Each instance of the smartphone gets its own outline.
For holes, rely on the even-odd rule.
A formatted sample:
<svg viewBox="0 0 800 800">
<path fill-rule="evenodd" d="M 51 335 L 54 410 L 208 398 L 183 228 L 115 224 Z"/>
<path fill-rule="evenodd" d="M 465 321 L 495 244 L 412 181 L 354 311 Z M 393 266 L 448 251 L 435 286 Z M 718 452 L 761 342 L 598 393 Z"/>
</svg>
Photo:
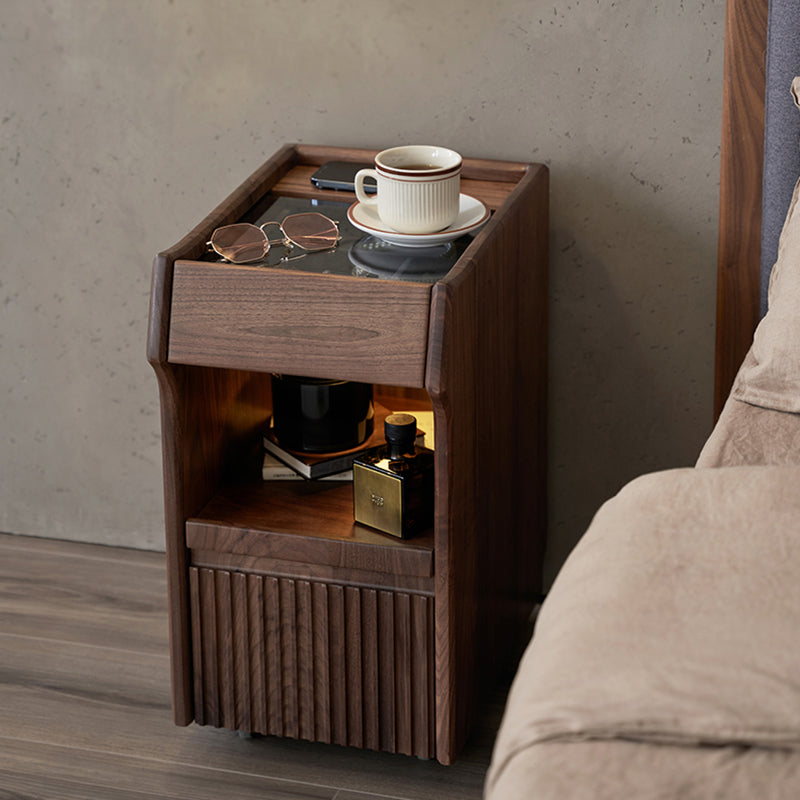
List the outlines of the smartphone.
<svg viewBox="0 0 800 800">
<path fill-rule="evenodd" d="M 359 163 L 340 161 L 330 161 L 322 165 L 317 171 L 313 173 L 310 179 L 313 184 L 319 188 L 342 190 L 354 192 L 355 174 L 361 169 L 374 167 L 372 163 Z M 368 193 L 375 193 L 377 189 L 375 179 L 369 176 L 364 182 L 364 190 Z"/>
</svg>

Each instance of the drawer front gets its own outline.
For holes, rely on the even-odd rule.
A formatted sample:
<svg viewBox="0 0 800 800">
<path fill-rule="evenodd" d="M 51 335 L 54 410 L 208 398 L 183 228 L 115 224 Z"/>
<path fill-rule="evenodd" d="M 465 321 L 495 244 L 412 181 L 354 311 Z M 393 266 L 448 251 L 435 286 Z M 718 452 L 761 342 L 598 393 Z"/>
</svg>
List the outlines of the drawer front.
<svg viewBox="0 0 800 800">
<path fill-rule="evenodd" d="M 424 387 L 431 286 L 420 284 L 341 276 L 300 273 L 178 260 L 174 266 L 167 360 L 174 363 L 224 367 L 409 386 Z"/>
<path fill-rule="evenodd" d="M 200 724 L 420 756 L 435 757 L 433 599 L 424 595 L 221 570 L 190 568 L 195 712 L 195 720 Z"/>
</svg>

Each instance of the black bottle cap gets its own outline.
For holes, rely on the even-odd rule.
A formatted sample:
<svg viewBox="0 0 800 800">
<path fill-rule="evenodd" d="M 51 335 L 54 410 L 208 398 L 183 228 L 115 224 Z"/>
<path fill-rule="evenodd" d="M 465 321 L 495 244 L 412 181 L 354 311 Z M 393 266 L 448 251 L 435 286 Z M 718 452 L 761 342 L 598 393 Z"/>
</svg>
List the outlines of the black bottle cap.
<svg viewBox="0 0 800 800">
<path fill-rule="evenodd" d="M 384 429 L 386 441 L 393 447 L 405 451 L 413 449 L 417 428 L 417 422 L 415 417 L 409 414 L 403 413 L 396 413 L 386 416 L 384 423 Z"/>
</svg>

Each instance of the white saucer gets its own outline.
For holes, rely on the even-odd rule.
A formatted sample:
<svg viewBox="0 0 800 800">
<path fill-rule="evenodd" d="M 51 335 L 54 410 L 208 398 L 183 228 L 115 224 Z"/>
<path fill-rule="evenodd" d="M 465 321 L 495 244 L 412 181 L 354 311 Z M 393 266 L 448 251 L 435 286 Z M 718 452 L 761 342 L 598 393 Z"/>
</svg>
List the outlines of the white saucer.
<svg viewBox="0 0 800 800">
<path fill-rule="evenodd" d="M 485 223 L 489 217 L 489 211 L 481 201 L 468 195 L 460 194 L 459 201 L 459 213 L 454 223 L 446 229 L 428 234 L 409 234 L 397 232 L 384 224 L 379 217 L 375 206 L 366 206 L 357 201 L 348 208 L 347 215 L 349 222 L 356 228 L 393 244 L 409 247 L 428 247 L 449 242 L 476 229 Z"/>
</svg>

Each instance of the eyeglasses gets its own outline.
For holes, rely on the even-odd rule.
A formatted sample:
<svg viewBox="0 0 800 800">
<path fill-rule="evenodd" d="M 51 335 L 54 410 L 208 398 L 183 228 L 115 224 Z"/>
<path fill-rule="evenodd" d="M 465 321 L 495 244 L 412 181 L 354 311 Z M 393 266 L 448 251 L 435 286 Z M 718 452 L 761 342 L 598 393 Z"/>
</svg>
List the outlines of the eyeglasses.
<svg viewBox="0 0 800 800">
<path fill-rule="evenodd" d="M 267 222 L 257 226 L 247 223 L 238 223 L 217 228 L 213 233 L 207 245 L 223 258 L 235 264 L 246 264 L 264 259 L 273 244 L 281 244 L 288 247 L 294 245 L 308 252 L 316 252 L 333 249 L 341 238 L 336 222 L 317 212 L 305 212 L 289 215 L 281 222 Z M 282 238 L 271 240 L 264 229 L 271 225 L 277 225 L 282 234 Z M 291 260 L 285 257 L 281 261 Z"/>
</svg>

